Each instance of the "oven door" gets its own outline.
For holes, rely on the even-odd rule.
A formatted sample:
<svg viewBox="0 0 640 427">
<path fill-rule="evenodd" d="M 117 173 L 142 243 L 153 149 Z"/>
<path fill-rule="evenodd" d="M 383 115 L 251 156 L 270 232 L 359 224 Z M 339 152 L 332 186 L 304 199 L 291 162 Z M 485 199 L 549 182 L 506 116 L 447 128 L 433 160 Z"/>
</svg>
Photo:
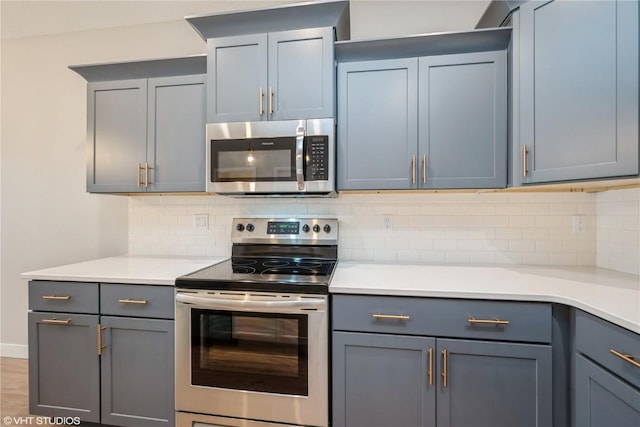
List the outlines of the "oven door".
<svg viewBox="0 0 640 427">
<path fill-rule="evenodd" d="M 176 290 L 176 409 L 180 411 L 311 426 L 326 426 L 328 422 L 328 343 L 327 296 L 312 295 Z"/>
</svg>

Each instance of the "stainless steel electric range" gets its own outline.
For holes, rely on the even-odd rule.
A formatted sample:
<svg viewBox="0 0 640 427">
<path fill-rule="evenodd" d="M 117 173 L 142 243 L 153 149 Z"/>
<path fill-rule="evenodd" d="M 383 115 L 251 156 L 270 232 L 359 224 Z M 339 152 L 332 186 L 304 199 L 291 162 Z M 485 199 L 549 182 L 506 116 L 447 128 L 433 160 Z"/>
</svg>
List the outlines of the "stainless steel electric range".
<svg viewBox="0 0 640 427">
<path fill-rule="evenodd" d="M 337 261 L 338 223 L 337 219 L 297 218 L 236 218 L 232 225 L 232 258 L 226 261 L 176 279 L 176 421 L 178 426 L 227 426 L 250 427 L 287 425 L 328 426 L 328 287 Z"/>
</svg>

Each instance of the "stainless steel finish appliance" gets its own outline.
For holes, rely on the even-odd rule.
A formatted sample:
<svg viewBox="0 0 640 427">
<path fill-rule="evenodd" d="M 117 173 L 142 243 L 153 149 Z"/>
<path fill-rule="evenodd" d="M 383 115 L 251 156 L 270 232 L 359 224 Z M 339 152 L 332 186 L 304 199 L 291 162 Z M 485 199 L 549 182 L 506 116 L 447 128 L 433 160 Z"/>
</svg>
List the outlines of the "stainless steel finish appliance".
<svg viewBox="0 0 640 427">
<path fill-rule="evenodd" d="M 335 196 L 335 127 L 333 119 L 310 119 L 304 120 L 226 123 L 207 124 L 206 156 L 207 160 L 207 192 L 239 196 Z"/>
<path fill-rule="evenodd" d="M 228 425 L 248 427 L 268 423 L 308 426 L 328 426 L 328 402 L 328 288 L 337 260 L 338 224 L 336 219 L 255 218 L 237 218 L 233 222 L 231 259 L 176 279 L 176 419 L 179 426 L 207 425 L 202 416 L 210 417 L 213 426 L 219 417 L 228 417 Z"/>
</svg>

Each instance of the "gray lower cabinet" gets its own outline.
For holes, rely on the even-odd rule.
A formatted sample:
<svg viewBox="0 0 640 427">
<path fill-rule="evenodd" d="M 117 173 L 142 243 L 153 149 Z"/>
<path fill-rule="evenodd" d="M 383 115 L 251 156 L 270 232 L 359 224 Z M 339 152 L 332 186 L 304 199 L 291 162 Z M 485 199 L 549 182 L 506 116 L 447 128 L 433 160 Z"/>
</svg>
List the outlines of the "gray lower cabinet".
<svg viewBox="0 0 640 427">
<path fill-rule="evenodd" d="M 506 51 L 491 51 L 460 54 L 347 62 L 338 64 L 338 148 L 340 163 L 338 167 L 338 189 L 345 190 L 414 189 L 447 188 L 497 188 L 506 186 L 507 170 L 507 128 Z"/>
<path fill-rule="evenodd" d="M 515 179 L 525 183 L 532 183 L 638 175 L 639 169 L 638 117 L 639 111 L 639 14 L 637 1 L 616 0 L 582 1 L 556 1 L 527 1 L 514 16 L 514 31 L 519 33 L 519 44 L 514 45 L 514 58 L 519 58 L 519 73 L 514 95 L 514 104 L 519 107 L 519 139 L 514 146 L 514 151 L 521 160 L 514 162 Z"/>
<path fill-rule="evenodd" d="M 333 117 L 334 107 L 335 72 L 333 43 L 335 38 L 333 28 L 312 28 L 260 34 L 253 34 L 208 39 L 208 76 L 207 117 L 209 122 L 225 122 L 279 120 Z"/>
<path fill-rule="evenodd" d="M 122 318 L 102 315 L 101 325 L 104 329 L 102 339 L 103 350 L 101 360 L 101 385 L 102 407 L 101 419 L 103 424 L 137 427 L 171 426 L 174 422 L 174 376 L 170 373 L 174 372 L 174 322 L 170 320 Z"/>
<path fill-rule="evenodd" d="M 402 427 L 435 426 L 435 404 L 436 386 L 433 382 L 435 374 L 429 360 L 433 360 L 436 339 L 432 338 L 398 335 L 333 332 L 333 427 Z"/>
<path fill-rule="evenodd" d="M 87 190 L 94 193 L 204 191 L 205 187 L 205 128 L 206 124 L 205 103 L 205 75 L 187 75 L 155 78 L 93 82 L 88 83 L 88 130 L 89 152 L 87 175 Z"/>
<path fill-rule="evenodd" d="M 96 350 L 99 319 L 98 314 L 86 315 L 73 313 L 39 312 L 30 312 L 28 317 L 29 361 L 29 414 L 53 417 L 80 417 L 82 421 L 100 423 L 100 358 Z"/>
<path fill-rule="evenodd" d="M 579 310 L 575 310 L 575 344 L 574 367 L 574 427 L 634 427 L 640 425 L 640 365 L 637 360 L 640 353 L 640 339 L 639 335 Z"/>
<path fill-rule="evenodd" d="M 333 404 L 332 425 L 338 427 L 393 426 L 404 427 L 449 426 L 454 427 L 471 426 L 478 427 L 551 426 L 553 414 L 551 324 L 551 307 L 545 304 L 393 297 L 336 295 L 333 306 L 332 394 Z"/>
<path fill-rule="evenodd" d="M 31 414 L 48 416 L 79 417 L 82 421 L 116 426 L 139 427 L 171 427 L 175 425 L 174 402 L 174 346 L 173 287 L 160 286 L 39 281 L 31 281 L 29 285 L 29 371 L 29 408 Z M 77 314 L 88 310 L 91 314 Z"/>
</svg>

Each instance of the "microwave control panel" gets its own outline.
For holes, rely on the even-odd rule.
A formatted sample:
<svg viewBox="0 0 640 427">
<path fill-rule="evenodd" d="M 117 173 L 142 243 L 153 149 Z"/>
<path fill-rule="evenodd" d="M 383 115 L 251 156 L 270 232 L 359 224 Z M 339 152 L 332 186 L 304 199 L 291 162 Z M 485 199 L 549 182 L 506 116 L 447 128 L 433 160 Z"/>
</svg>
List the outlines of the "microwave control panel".
<svg viewBox="0 0 640 427">
<path fill-rule="evenodd" d="M 305 144 L 306 148 L 305 159 L 305 181 L 315 181 L 328 180 L 329 173 L 328 169 L 329 151 L 329 145 L 328 136 L 324 135 L 325 136 L 309 136 L 305 137 Z"/>
</svg>

